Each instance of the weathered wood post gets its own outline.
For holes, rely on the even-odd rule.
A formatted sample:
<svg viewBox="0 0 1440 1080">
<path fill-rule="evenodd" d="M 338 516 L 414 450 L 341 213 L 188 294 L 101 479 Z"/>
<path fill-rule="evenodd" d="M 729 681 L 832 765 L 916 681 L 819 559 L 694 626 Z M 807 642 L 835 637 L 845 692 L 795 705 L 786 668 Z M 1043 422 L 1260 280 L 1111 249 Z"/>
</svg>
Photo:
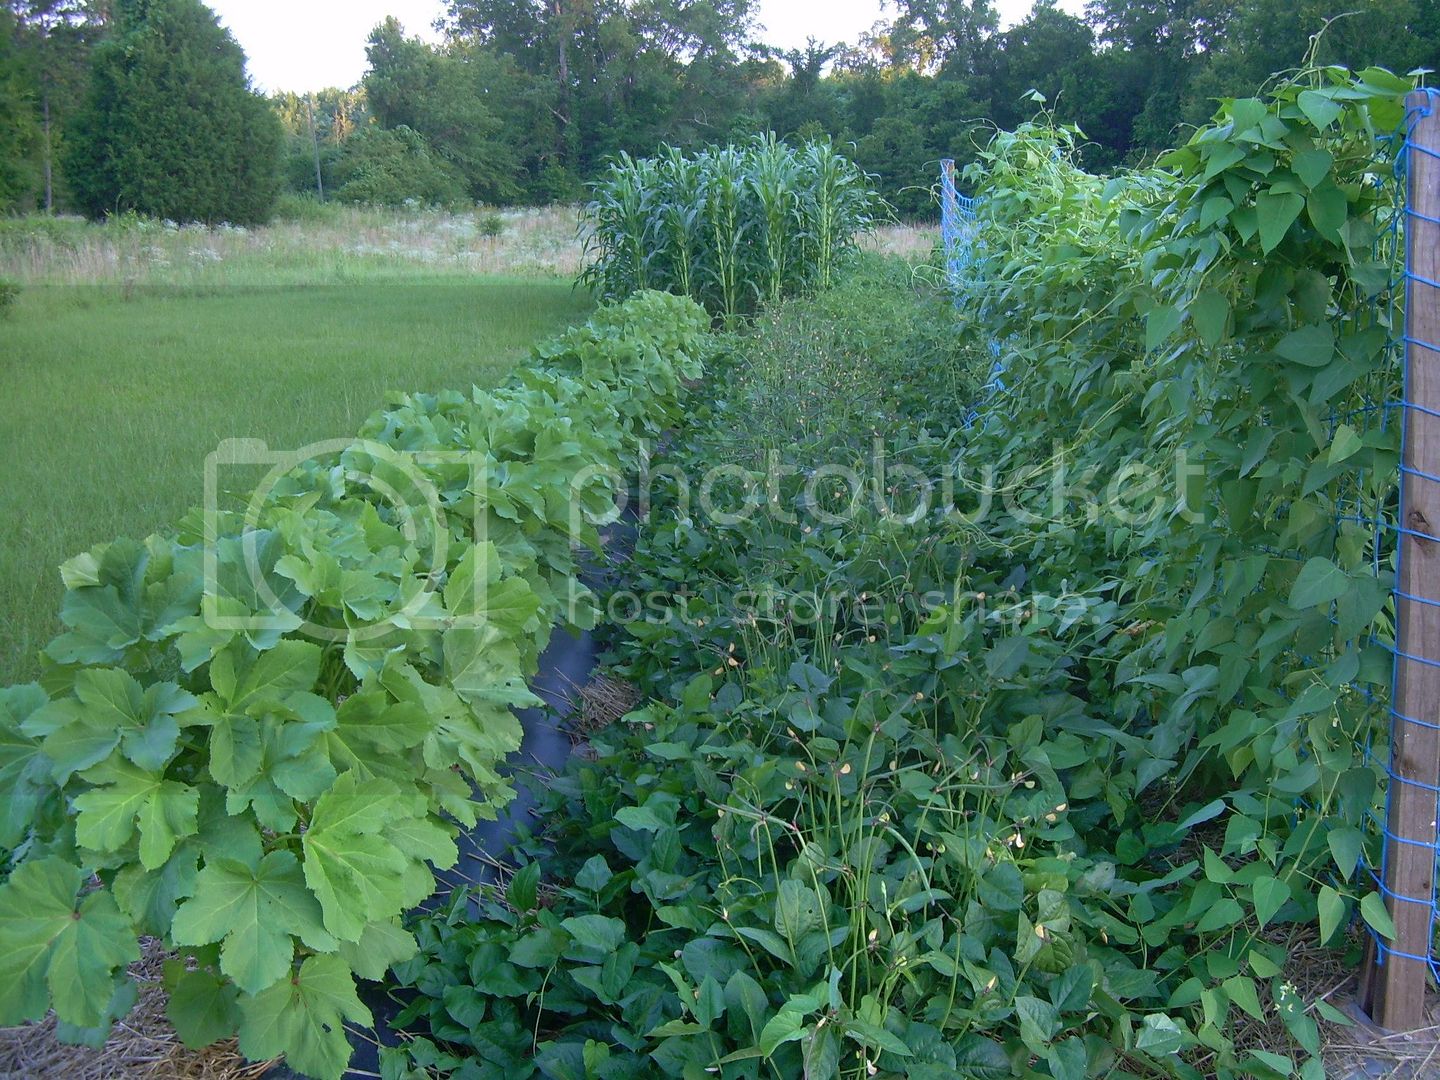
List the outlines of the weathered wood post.
<svg viewBox="0 0 1440 1080">
<path fill-rule="evenodd" d="M 1408 157 L 1408 211 L 1405 224 L 1406 265 L 1405 350 L 1401 519 L 1398 540 L 1397 645 L 1384 875 L 1386 902 L 1396 927 L 1397 940 L 1370 950 L 1362 975 L 1361 1006 L 1378 1025 L 1390 1031 L 1412 1031 L 1424 1025 L 1434 908 L 1437 814 L 1440 805 L 1440 540 L 1440 393 L 1440 223 L 1440 99 L 1419 91 L 1406 98 L 1411 122 Z"/>
</svg>

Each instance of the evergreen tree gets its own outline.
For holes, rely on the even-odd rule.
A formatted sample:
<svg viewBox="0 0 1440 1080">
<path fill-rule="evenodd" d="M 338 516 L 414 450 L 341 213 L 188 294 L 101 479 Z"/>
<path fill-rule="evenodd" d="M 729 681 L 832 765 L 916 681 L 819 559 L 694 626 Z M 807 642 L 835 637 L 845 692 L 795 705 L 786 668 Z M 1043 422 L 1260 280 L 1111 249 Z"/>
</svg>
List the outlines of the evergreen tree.
<svg viewBox="0 0 1440 1080">
<path fill-rule="evenodd" d="M 268 102 L 249 88 L 243 51 L 200 0 L 116 0 L 112 35 L 94 49 L 89 92 L 71 130 L 67 160 L 77 204 L 91 217 L 127 210 L 178 221 L 257 223 L 268 219 L 278 192 L 281 128 Z"/>
</svg>

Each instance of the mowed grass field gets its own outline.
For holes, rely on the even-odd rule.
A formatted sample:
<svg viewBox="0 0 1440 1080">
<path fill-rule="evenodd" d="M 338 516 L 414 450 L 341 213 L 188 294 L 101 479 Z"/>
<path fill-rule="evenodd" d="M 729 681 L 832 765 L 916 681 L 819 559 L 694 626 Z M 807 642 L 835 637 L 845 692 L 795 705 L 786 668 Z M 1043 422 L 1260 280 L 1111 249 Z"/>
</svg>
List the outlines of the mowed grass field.
<svg viewBox="0 0 1440 1080">
<path fill-rule="evenodd" d="M 160 529 L 203 500 L 205 456 L 227 437 L 255 438 L 279 450 L 352 435 L 392 390 L 435 390 L 498 384 L 535 341 L 585 317 L 592 304 L 563 277 L 489 277 L 412 265 L 398 269 L 369 266 L 362 275 L 330 274 L 323 285 L 283 274 L 284 284 L 165 285 L 161 284 L 28 285 L 0 325 L 0 440 L 6 466 L 0 472 L 0 685 L 29 680 L 38 672 L 37 653 L 56 633 L 62 588 L 57 568 L 66 558 L 120 535 L 142 537 Z M 264 282 L 263 268 L 251 266 L 244 280 Z"/>
</svg>

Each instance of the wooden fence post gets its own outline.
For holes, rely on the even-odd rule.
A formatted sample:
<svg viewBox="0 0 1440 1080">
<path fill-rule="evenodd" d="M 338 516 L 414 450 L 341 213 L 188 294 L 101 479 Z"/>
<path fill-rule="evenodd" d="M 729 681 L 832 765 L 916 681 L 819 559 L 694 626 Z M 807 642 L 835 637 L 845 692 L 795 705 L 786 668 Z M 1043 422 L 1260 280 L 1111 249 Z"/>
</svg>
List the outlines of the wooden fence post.
<svg viewBox="0 0 1440 1080">
<path fill-rule="evenodd" d="M 1384 951 L 1371 947 L 1362 976 L 1360 1005 L 1380 1027 L 1393 1031 L 1411 1031 L 1424 1026 L 1434 908 L 1437 809 L 1440 805 L 1440 542 L 1440 426 L 1440 285 L 1440 157 L 1440 114 L 1427 93 L 1417 91 L 1406 100 L 1412 118 L 1408 164 L 1408 207 L 1405 234 L 1407 268 L 1406 297 L 1405 406 L 1403 412 L 1402 519 L 1398 538 L 1397 653 L 1391 736 L 1391 764 L 1384 877 L 1387 905 L 1398 932 Z"/>
</svg>

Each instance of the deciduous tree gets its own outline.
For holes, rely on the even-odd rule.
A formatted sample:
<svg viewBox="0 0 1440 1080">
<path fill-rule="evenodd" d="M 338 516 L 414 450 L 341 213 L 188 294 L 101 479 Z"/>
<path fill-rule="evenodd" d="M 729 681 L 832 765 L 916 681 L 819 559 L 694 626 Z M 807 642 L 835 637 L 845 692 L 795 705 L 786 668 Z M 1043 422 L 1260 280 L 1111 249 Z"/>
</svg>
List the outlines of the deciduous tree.
<svg viewBox="0 0 1440 1080">
<path fill-rule="evenodd" d="M 15 20 L 8 10 L 0 8 L 0 212 L 7 211 L 33 197 L 35 177 L 30 166 L 33 152 L 38 140 L 29 88 L 22 66 L 22 60 L 16 43 Z"/>
</svg>

